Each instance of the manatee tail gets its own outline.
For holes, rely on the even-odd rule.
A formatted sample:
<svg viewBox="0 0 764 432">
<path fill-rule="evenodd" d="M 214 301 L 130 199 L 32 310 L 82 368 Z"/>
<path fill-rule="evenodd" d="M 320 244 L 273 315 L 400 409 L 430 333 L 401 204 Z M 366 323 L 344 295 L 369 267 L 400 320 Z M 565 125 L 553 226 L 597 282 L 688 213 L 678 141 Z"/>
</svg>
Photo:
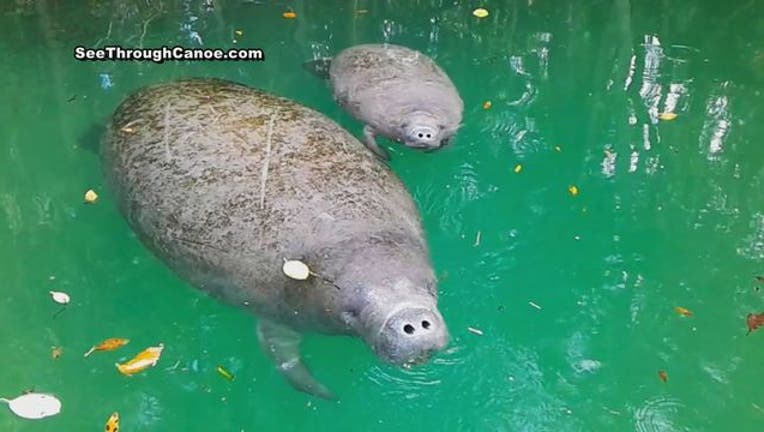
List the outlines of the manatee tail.
<svg viewBox="0 0 764 432">
<path fill-rule="evenodd" d="M 322 79 L 329 79 L 329 70 L 331 62 L 331 57 L 324 57 L 308 61 L 303 64 L 303 68 L 309 72 Z"/>
<path fill-rule="evenodd" d="M 281 373 L 294 388 L 300 391 L 325 399 L 336 399 L 331 391 L 313 377 L 311 373 L 302 361 L 299 351 L 299 345 L 302 338 L 300 334 L 287 327 L 265 319 L 260 319 L 257 329 L 258 337 L 261 347 L 276 365 Z"/>
</svg>

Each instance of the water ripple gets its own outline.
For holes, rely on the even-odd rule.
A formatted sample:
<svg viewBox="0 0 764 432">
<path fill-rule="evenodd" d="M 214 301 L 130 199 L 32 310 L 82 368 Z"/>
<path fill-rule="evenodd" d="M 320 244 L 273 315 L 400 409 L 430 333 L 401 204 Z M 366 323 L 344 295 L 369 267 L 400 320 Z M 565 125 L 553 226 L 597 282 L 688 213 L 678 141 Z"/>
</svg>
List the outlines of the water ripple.
<svg viewBox="0 0 764 432">
<path fill-rule="evenodd" d="M 365 377 L 378 386 L 387 396 L 396 397 L 402 397 L 406 399 L 413 399 L 426 396 L 425 389 L 442 384 L 443 375 L 449 372 L 450 368 L 464 363 L 466 356 L 462 346 L 455 345 L 448 348 L 440 353 L 426 365 L 404 368 L 387 365 L 375 365 L 364 373 Z"/>
<path fill-rule="evenodd" d="M 672 419 L 683 406 L 678 399 L 661 396 L 656 396 L 645 401 L 642 406 L 634 410 L 634 426 L 636 432 L 675 432 L 689 430 L 686 428 L 675 425 Z"/>
</svg>

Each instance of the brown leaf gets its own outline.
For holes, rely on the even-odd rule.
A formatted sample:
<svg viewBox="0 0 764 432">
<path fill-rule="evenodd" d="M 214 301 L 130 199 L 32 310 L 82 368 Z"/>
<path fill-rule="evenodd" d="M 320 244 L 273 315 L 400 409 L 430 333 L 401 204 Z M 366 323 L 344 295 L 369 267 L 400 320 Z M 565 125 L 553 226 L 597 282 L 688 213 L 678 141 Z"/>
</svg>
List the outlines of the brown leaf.
<svg viewBox="0 0 764 432">
<path fill-rule="evenodd" d="M 662 370 L 658 371 L 658 373 L 659 378 L 665 383 L 668 379 L 668 376 L 666 372 Z"/>
<path fill-rule="evenodd" d="M 764 312 L 758 314 L 750 313 L 746 316 L 746 320 L 748 331 L 746 334 L 748 334 L 755 330 L 760 326 L 764 325 Z"/>
</svg>

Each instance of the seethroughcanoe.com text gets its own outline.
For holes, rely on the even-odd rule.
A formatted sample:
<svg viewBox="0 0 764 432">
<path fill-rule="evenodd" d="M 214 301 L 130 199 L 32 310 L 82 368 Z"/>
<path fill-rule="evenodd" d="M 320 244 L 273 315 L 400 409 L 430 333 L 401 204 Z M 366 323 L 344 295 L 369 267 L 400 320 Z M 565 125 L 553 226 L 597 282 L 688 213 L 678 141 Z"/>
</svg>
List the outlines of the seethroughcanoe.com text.
<svg viewBox="0 0 764 432">
<path fill-rule="evenodd" d="M 219 49 L 185 48 L 180 46 L 170 47 L 164 46 L 160 48 L 125 48 L 118 46 L 108 46 L 101 48 L 87 48 L 83 46 L 76 46 L 74 50 L 74 58 L 81 61 L 151 61 L 157 63 L 162 63 L 166 61 L 180 61 L 184 60 L 199 61 L 265 61 L 265 56 L 262 49 Z"/>
</svg>

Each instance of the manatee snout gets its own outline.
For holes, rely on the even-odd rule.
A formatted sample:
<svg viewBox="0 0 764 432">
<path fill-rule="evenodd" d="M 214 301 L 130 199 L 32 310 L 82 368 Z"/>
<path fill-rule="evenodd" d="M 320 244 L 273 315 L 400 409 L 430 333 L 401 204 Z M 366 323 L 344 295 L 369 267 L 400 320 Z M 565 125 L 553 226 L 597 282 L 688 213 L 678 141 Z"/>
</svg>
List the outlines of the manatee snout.
<svg viewBox="0 0 764 432">
<path fill-rule="evenodd" d="M 401 365 L 422 363 L 428 359 L 431 354 L 442 349 L 448 344 L 449 334 L 445 323 L 439 312 L 430 308 L 415 306 L 407 306 L 392 313 L 385 321 L 378 335 L 374 348 L 379 357 L 391 363 Z"/>
</svg>

